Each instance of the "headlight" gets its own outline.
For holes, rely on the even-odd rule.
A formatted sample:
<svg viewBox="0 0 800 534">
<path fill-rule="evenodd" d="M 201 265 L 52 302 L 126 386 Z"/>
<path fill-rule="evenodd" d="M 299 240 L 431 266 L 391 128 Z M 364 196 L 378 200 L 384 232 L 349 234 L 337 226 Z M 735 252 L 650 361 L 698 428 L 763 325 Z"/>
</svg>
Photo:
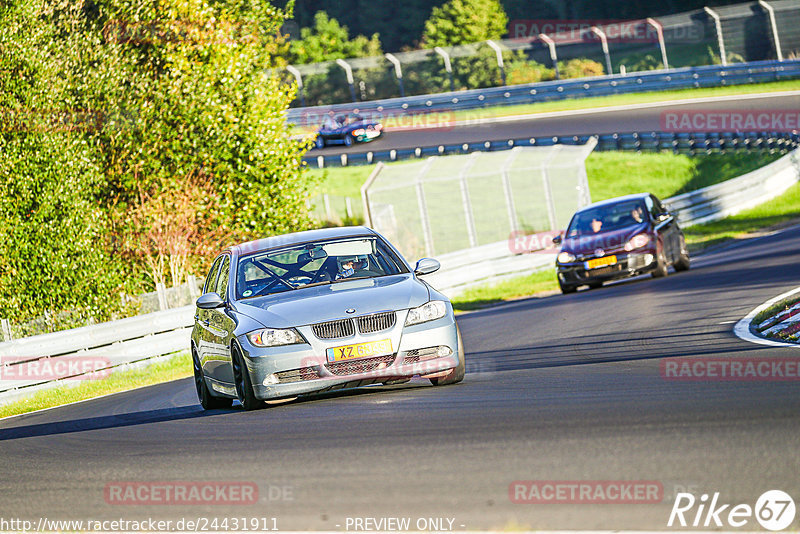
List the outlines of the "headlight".
<svg viewBox="0 0 800 534">
<path fill-rule="evenodd" d="M 296 330 L 292 329 L 262 329 L 247 334 L 248 338 L 253 345 L 261 347 L 267 347 L 296 344 L 305 342 Z"/>
<path fill-rule="evenodd" d="M 561 251 L 557 257 L 558 264 L 559 263 L 569 263 L 574 262 L 576 258 L 575 255 L 565 251 L 562 252 Z"/>
<path fill-rule="evenodd" d="M 416 308 L 410 309 L 405 322 L 405 326 L 408 326 L 422 323 L 438 319 L 445 316 L 447 307 L 444 301 L 431 301 Z"/>
<path fill-rule="evenodd" d="M 352 132 L 352 134 L 355 136 L 360 136 L 365 135 L 366 131 L 363 129 L 357 129 Z"/>
<path fill-rule="evenodd" d="M 650 243 L 650 238 L 648 234 L 644 233 L 640 233 L 632 238 L 625 244 L 624 249 L 627 251 L 631 251 L 645 246 Z"/>
</svg>

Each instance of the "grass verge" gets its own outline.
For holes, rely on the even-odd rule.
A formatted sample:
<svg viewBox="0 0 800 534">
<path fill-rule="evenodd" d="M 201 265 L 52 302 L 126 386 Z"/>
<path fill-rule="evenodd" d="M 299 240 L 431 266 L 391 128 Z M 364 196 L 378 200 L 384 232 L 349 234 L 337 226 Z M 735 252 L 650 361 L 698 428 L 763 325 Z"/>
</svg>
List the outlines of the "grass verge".
<svg viewBox="0 0 800 534">
<path fill-rule="evenodd" d="M 498 283 L 475 287 L 467 290 L 451 300 L 455 311 L 467 311 L 482 308 L 492 304 L 515 299 L 559 290 L 554 268 L 535 272 L 530 275 L 526 275 L 510 278 Z"/>
<path fill-rule="evenodd" d="M 782 300 L 772 305 L 758 313 L 752 320 L 752 324 L 758 327 L 763 322 L 767 320 L 768 318 L 773 317 L 787 310 L 799 302 L 800 302 L 800 296 L 795 295 L 787 299 Z M 771 323 L 764 328 L 770 328 Z"/>
<path fill-rule="evenodd" d="M 72 385 L 40 390 L 25 398 L 0 406 L 0 418 L 52 407 L 154 384 L 185 378 L 192 375 L 192 366 L 190 354 L 186 351 L 168 360 L 157 362 L 146 367 L 120 371 L 112 373 L 109 377 L 101 380 L 84 381 L 76 385 Z"/>
</svg>

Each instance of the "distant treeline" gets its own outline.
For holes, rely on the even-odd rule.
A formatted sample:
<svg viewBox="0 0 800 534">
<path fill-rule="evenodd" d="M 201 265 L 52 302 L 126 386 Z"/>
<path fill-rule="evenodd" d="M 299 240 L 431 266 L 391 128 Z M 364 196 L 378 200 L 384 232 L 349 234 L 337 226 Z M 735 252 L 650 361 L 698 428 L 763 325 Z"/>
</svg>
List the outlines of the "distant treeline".
<svg viewBox="0 0 800 534">
<path fill-rule="evenodd" d="M 378 32 L 383 50 L 389 52 L 418 47 L 426 20 L 434 7 L 444 4 L 446 0 L 403 0 L 399 2 L 368 0 L 296 0 L 294 11 L 296 23 L 301 27 L 312 27 L 316 11 L 326 11 L 328 15 L 348 27 L 350 35 L 371 35 Z M 500 0 L 510 21 L 521 19 L 631 19 L 660 16 L 713 6 L 741 3 L 743 0 L 661 0 L 654 2 L 608 0 Z M 283 8 L 287 0 L 272 0 L 273 4 Z"/>
</svg>

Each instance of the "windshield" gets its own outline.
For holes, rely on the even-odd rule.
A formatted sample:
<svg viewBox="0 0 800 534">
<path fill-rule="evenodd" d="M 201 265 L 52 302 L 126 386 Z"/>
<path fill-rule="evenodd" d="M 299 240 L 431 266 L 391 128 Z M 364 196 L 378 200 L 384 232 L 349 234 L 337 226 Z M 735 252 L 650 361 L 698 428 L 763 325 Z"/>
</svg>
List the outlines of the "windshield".
<svg viewBox="0 0 800 534">
<path fill-rule="evenodd" d="M 571 222 L 567 232 L 567 237 L 575 237 L 596 235 L 638 224 L 644 221 L 647 217 L 644 202 L 638 199 L 634 200 L 624 201 L 614 204 L 601 206 L 576 213 Z"/>
<path fill-rule="evenodd" d="M 248 298 L 294 290 L 313 285 L 329 284 L 352 279 L 371 278 L 408 272 L 406 268 L 387 246 L 375 237 L 340 240 L 328 240 L 258 253 L 240 259 L 237 267 L 236 290 L 237 298 Z"/>
</svg>

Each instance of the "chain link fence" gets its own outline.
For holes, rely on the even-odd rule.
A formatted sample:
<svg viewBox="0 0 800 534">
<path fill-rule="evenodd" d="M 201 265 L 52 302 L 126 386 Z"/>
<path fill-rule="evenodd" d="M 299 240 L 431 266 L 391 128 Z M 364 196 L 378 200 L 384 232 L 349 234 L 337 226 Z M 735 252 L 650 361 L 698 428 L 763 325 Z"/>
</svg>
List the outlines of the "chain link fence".
<svg viewBox="0 0 800 534">
<path fill-rule="evenodd" d="M 696 10 L 646 20 L 512 20 L 509 25 L 509 39 L 474 43 L 460 46 L 417 50 L 379 56 L 291 66 L 284 72 L 286 79 L 298 82 L 298 96 L 293 106 L 316 106 L 536 82 L 549 80 L 649 70 L 667 67 L 686 67 L 796 57 L 800 52 L 800 3 L 795 0 L 763 0 L 707 9 Z M 570 66 L 570 59 L 595 61 L 593 67 L 580 62 Z"/>
<path fill-rule="evenodd" d="M 309 204 L 309 211 L 312 217 L 318 221 L 322 225 L 330 224 L 335 225 L 355 225 L 363 223 L 363 205 L 359 199 L 355 199 L 351 197 L 326 194 L 321 194 L 310 199 Z"/>
<path fill-rule="evenodd" d="M 387 166 L 380 164 L 362 189 L 367 224 L 383 234 L 408 258 L 438 255 L 506 241 L 513 235 L 555 230 L 565 227 L 575 210 L 591 202 L 584 161 L 595 147 L 597 141 L 591 138 L 587 144 L 578 146 L 558 145 L 547 147 L 519 147 L 503 152 L 476 152 L 469 155 L 434 157 L 408 164 Z"/>
</svg>

